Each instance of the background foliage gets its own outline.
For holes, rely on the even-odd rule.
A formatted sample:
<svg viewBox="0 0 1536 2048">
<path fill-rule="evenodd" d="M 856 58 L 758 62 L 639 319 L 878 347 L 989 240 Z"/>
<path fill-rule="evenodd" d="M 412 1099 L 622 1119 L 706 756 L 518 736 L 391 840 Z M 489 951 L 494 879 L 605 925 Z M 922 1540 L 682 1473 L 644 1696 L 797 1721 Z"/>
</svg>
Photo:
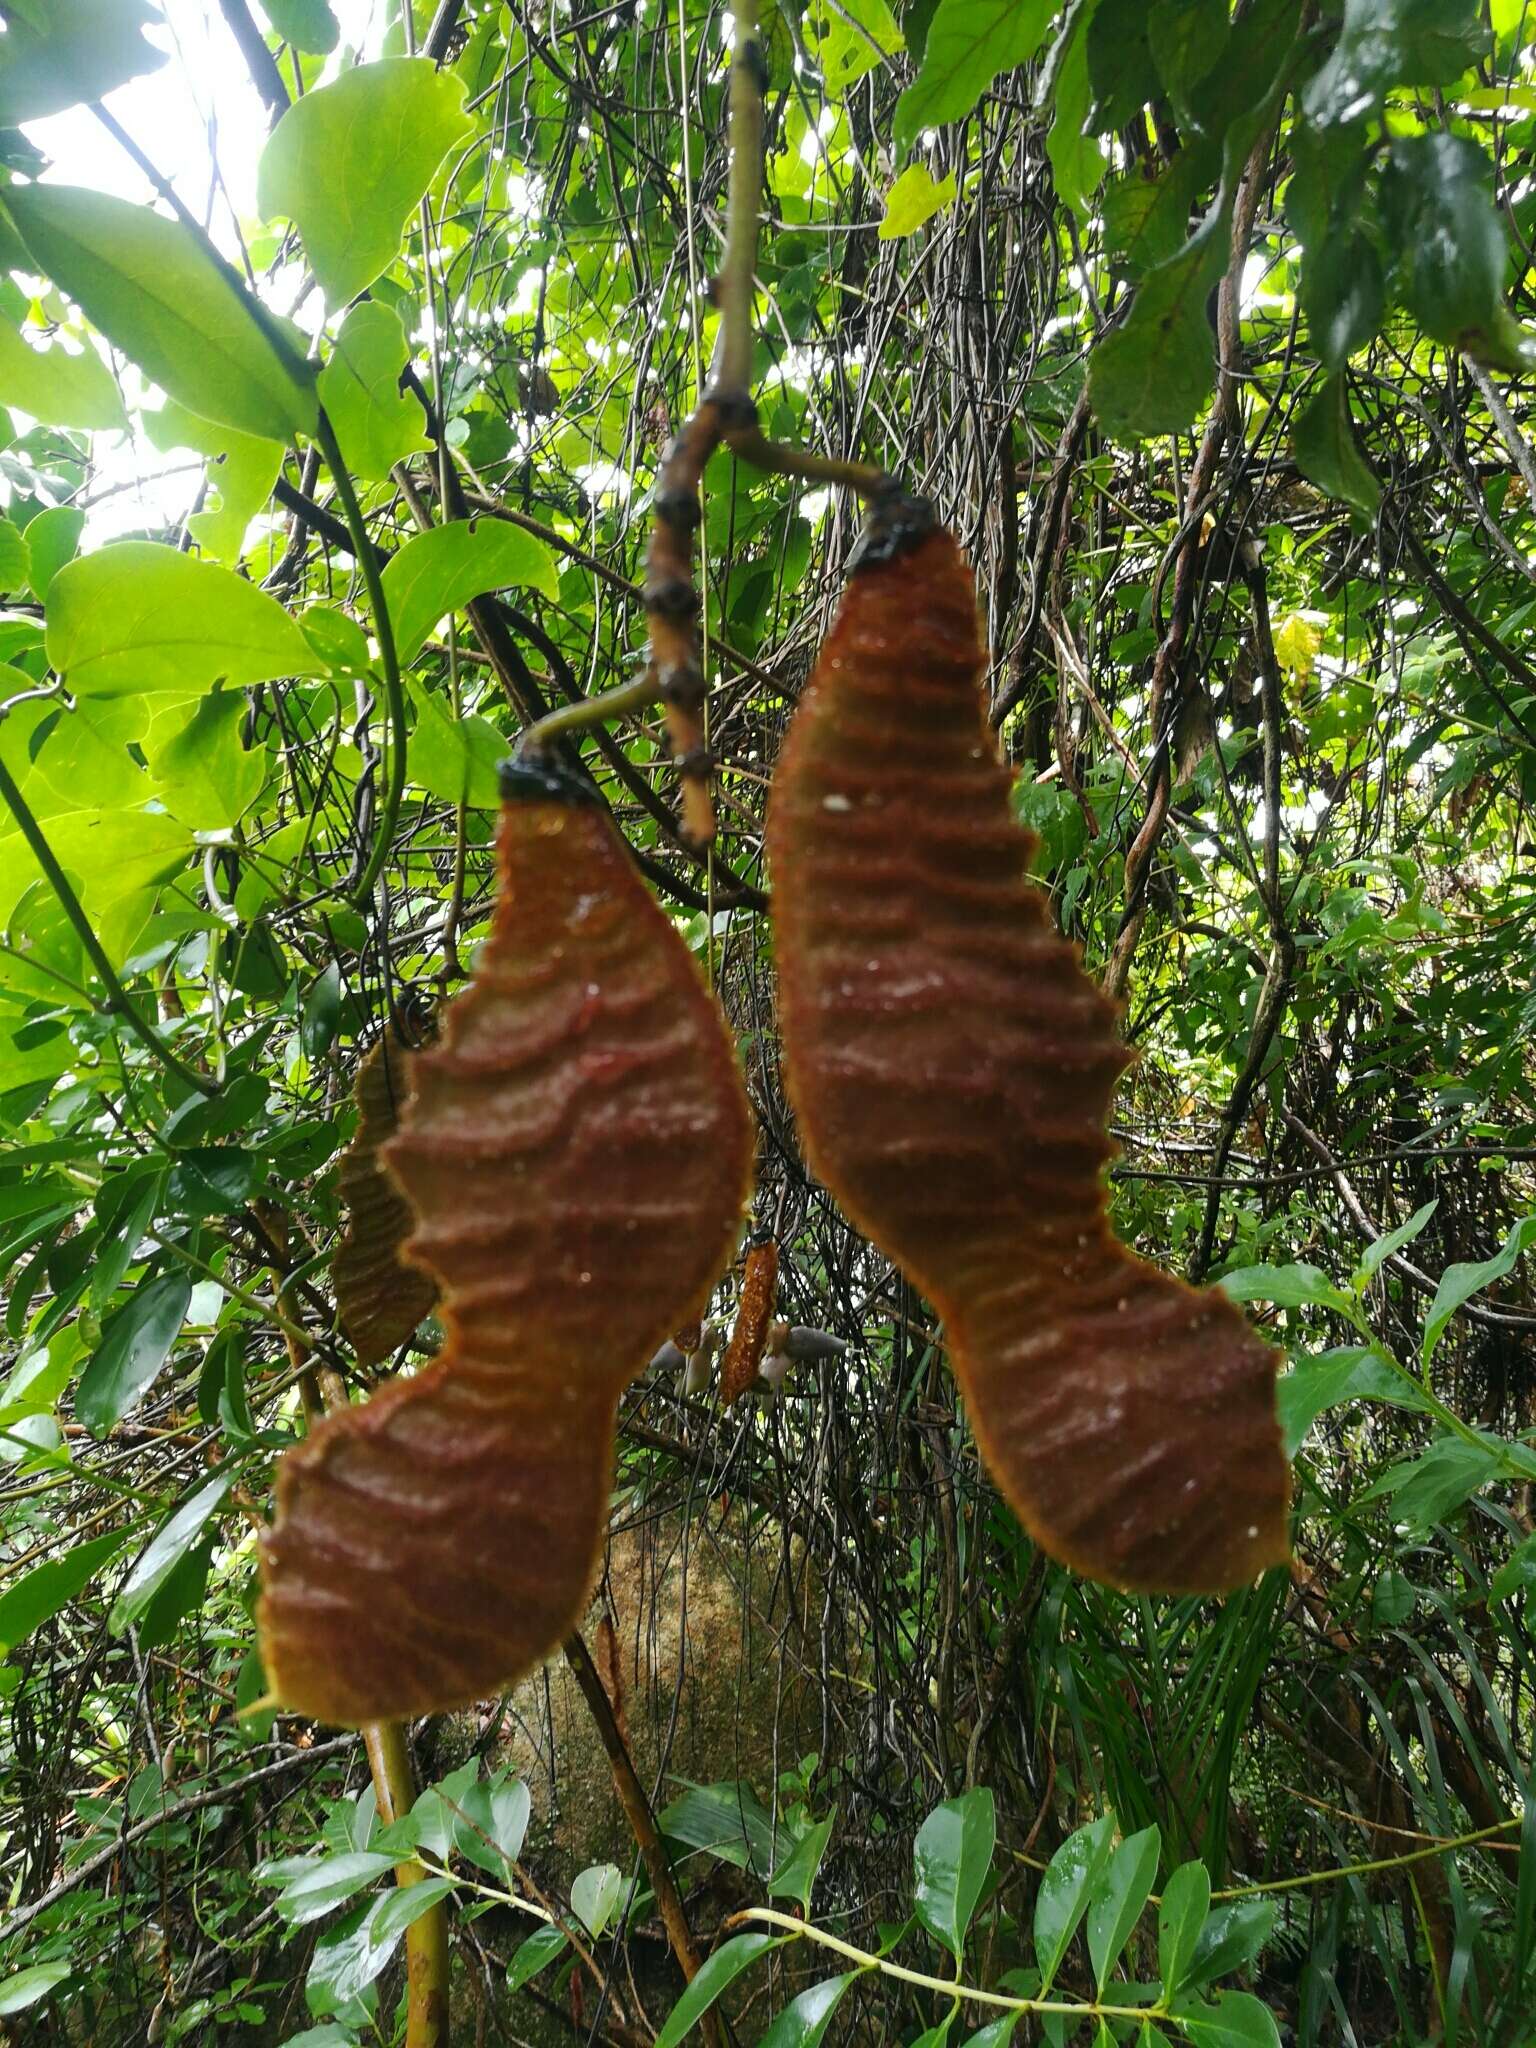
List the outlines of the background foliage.
<svg viewBox="0 0 1536 2048">
<path fill-rule="evenodd" d="M 390 1014 L 415 1030 L 459 981 L 487 917 L 496 761 L 532 717 L 630 678 L 645 639 L 636 581 L 657 454 L 700 388 L 724 195 L 729 16 L 709 5 L 458 0 L 337 20 L 326 0 L 219 0 L 228 98 L 258 94 L 273 119 L 250 220 L 211 193 L 157 191 L 156 136 L 118 126 L 114 89 L 178 55 L 148 0 L 14 0 L 0 44 L 0 398 L 12 421 L 0 462 L 0 1220 L 4 2022 L 28 2041 L 389 2040 L 400 2034 L 406 1924 L 452 1899 L 454 2040 L 676 2041 L 715 1989 L 740 2040 L 1373 2042 L 1528 2042 L 1536 1983 L 1531 1328 L 1532 826 L 1536 781 L 1536 454 L 1528 437 L 1536 31 L 1523 0 L 783 0 L 764 15 L 768 149 L 756 375 L 770 434 L 885 464 L 934 497 L 977 564 L 1000 731 L 1059 919 L 1118 994 L 1140 1059 L 1118 1100 L 1117 1222 L 1140 1248 L 1198 1279 L 1223 1274 L 1291 1352 L 1280 1410 L 1297 1462 L 1297 1563 L 1223 1603 L 1129 1600 L 1075 1580 L 1035 1554 L 983 1475 L 926 1309 L 806 1179 L 778 1074 L 760 816 L 777 740 L 835 600 L 858 514 L 839 494 L 716 463 L 703 531 L 721 835 L 708 861 L 684 846 L 660 722 L 638 715 L 582 742 L 583 762 L 722 991 L 763 1129 L 757 1219 L 783 1246 L 782 1313 L 852 1340 L 743 1419 L 655 1374 L 631 1391 L 598 1640 L 612 1713 L 642 1766 L 713 1974 L 682 2003 L 634 1846 L 558 1681 L 413 1733 L 423 1799 L 382 1827 L 360 1744 L 271 1712 L 253 1647 L 254 1538 L 311 1363 L 347 1369 L 329 1284 L 351 1072 Z M 101 95 L 121 174 L 106 194 L 43 159 L 21 124 Z M 110 508 L 134 469 L 184 472 L 186 506 L 155 531 L 123 533 Z M 388 634 L 362 568 L 361 529 L 380 552 Z M 748 1911 L 808 1914 L 823 1945 Z"/>
</svg>

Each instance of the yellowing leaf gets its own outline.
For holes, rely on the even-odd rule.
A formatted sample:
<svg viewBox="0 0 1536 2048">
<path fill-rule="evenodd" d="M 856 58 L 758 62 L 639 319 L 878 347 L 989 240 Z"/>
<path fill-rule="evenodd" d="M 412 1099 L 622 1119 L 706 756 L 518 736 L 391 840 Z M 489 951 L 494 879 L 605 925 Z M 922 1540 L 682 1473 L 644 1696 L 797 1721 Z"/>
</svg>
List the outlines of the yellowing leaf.
<svg viewBox="0 0 1536 2048">
<path fill-rule="evenodd" d="M 936 183 L 925 165 L 914 162 L 897 180 L 887 195 L 885 216 L 878 231 L 880 240 L 890 240 L 910 236 L 938 212 L 955 201 L 958 190 L 955 173 L 948 174 L 942 182 Z"/>
<path fill-rule="evenodd" d="M 1322 632 L 1319 625 L 1299 611 L 1287 616 L 1274 631 L 1274 644 L 1276 655 L 1281 667 L 1304 679 L 1312 675 L 1322 643 Z"/>
</svg>

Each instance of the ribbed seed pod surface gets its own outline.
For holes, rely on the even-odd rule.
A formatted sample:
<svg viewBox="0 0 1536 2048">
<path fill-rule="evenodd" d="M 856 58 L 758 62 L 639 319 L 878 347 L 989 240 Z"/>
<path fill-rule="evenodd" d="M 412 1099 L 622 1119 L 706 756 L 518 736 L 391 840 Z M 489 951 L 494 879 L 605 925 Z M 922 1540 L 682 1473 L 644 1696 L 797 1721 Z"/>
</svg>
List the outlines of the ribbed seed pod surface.
<svg viewBox="0 0 1536 2048">
<path fill-rule="evenodd" d="M 325 1720 L 352 1723 L 438 1711 L 484 1697 L 540 1662 L 575 1624 L 590 1589 L 606 1521 L 618 1396 L 670 1331 L 700 1312 L 737 1239 L 753 1154 L 748 1111 L 728 1031 L 681 938 L 648 894 L 606 814 L 539 776 L 530 795 L 514 773 L 500 824 L 498 910 L 469 987 L 446 1011 L 438 1046 L 414 1057 L 411 1102 L 386 1156 L 419 1219 L 407 1253 L 441 1282 L 446 1345 L 429 1369 L 323 1421 L 279 1466 L 276 1521 L 263 1546 L 262 1650 L 272 1687 L 284 1704 Z"/>
<path fill-rule="evenodd" d="M 740 1305 L 721 1367 L 721 1399 L 727 1409 L 755 1387 L 775 1309 L 779 1268 L 779 1251 L 776 1243 L 771 1240 L 752 1246 L 745 1260 Z"/>
<path fill-rule="evenodd" d="M 1000 1487 L 1045 1550 L 1087 1575 L 1124 1588 L 1192 1592 L 1230 1589 L 1287 1556 L 1288 1475 L 1274 1414 L 1275 1354 L 1219 1290 L 1195 1290 L 1128 1252 L 1110 1232 L 1102 1183 L 1109 1098 L 1127 1061 L 1114 1010 L 1054 928 L 1045 895 L 1026 878 L 1033 840 L 1016 823 L 979 688 L 984 665 L 971 572 L 949 534 L 898 532 L 857 568 L 791 725 L 771 787 L 768 832 L 786 1079 L 808 1159 L 853 1220 L 911 1275 L 939 1312 L 980 1450 Z"/>
<path fill-rule="evenodd" d="M 361 1366 L 381 1363 L 410 1337 L 437 1300 L 437 1284 L 423 1268 L 402 1261 L 401 1249 L 413 1226 L 412 1209 L 379 1156 L 380 1147 L 395 1135 L 407 1083 L 409 1053 L 393 1030 L 385 1033 L 360 1064 L 353 1089 L 360 1114 L 356 1134 L 341 1159 L 337 1189 L 347 1218 L 332 1267 L 339 1320 Z"/>
</svg>

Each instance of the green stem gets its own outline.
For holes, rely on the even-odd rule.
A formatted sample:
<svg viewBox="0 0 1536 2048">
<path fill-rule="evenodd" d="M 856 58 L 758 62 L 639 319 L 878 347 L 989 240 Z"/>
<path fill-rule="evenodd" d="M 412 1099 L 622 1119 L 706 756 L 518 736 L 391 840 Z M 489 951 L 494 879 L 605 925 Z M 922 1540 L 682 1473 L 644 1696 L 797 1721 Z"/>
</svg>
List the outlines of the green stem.
<svg viewBox="0 0 1536 2048">
<path fill-rule="evenodd" d="M 726 1924 L 728 1929 L 749 1922 L 772 1926 L 837 1953 L 860 1967 L 942 1995 L 947 2000 L 961 1999 L 1019 2013 L 1058 2013 L 1079 2017 L 1108 2017 L 1141 2020 L 1167 2017 L 1164 2005 L 1132 2006 L 1011 1997 L 915 1971 L 864 1950 L 790 1914 L 767 1908 L 750 1908 L 730 1916 Z"/>
<path fill-rule="evenodd" d="M 630 683 L 551 711 L 528 728 L 521 741 L 520 752 L 535 755 L 548 749 L 552 742 L 564 736 L 589 729 L 606 720 L 644 709 L 657 701 L 660 692 L 653 674 L 649 671 Z"/>
<path fill-rule="evenodd" d="M 183 1062 L 133 1004 L 105 952 L 86 913 L 7 766 L 0 759 L 0 796 L 13 814 L 22 833 L 108 993 L 104 1009 L 119 1018 L 165 1069 L 199 1094 L 211 1098 L 219 1092 L 215 1083 Z"/>
<path fill-rule="evenodd" d="M 1522 1824 L 1522 1816 L 1510 1816 L 1499 1823 L 1462 1835 L 1437 1841 L 1426 1847 L 1389 1858 L 1370 1860 L 1287 1878 L 1211 1893 L 1212 1901 L 1241 1898 L 1314 1886 L 1345 1877 L 1372 1874 L 1413 1865 L 1462 1848 L 1475 1846 Z"/>
<path fill-rule="evenodd" d="M 376 553 L 369 538 L 355 491 L 327 413 L 319 409 L 315 436 L 334 479 L 354 549 L 367 588 L 375 632 L 380 648 L 390 735 L 384 799 L 366 864 L 350 900 L 359 910 L 371 907 L 376 883 L 388 857 L 402 801 L 405 779 L 407 739 L 405 701 L 398 656 Z"/>
</svg>

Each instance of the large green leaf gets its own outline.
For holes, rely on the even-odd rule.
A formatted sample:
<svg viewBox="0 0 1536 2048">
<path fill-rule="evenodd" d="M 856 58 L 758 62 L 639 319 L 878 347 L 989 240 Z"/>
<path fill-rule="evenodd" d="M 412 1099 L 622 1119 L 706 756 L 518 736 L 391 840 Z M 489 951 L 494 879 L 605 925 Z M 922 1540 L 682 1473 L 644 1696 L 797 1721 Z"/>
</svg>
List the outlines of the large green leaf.
<svg viewBox="0 0 1536 2048">
<path fill-rule="evenodd" d="M 108 1620 L 113 1633 L 122 1633 L 139 1619 L 168 1580 L 190 1554 L 232 1484 L 232 1475 L 225 1473 L 210 1479 L 167 1519 L 144 1550 L 118 1594 Z"/>
<path fill-rule="evenodd" d="M 411 781 L 443 801 L 494 810 L 500 802 L 498 768 L 508 751 L 508 741 L 486 719 L 476 716 L 453 718 L 438 697 L 413 683 L 409 690 L 416 707 L 416 722 L 409 741 L 408 774 Z"/>
<path fill-rule="evenodd" d="M 898 100 L 892 133 L 897 154 L 903 154 L 922 130 L 967 116 L 997 74 L 1025 63 L 1036 53 L 1056 10 L 1056 0 L 940 0 L 928 29 L 923 60 L 915 79 Z"/>
<path fill-rule="evenodd" d="M 5 203 L 40 270 L 53 279 L 99 329 L 170 395 L 201 416 L 250 434 L 281 439 L 312 427 L 317 414 L 312 379 L 295 344 L 280 339 L 237 278 L 186 225 L 109 195 L 81 188 L 37 184 L 5 188 Z"/>
<path fill-rule="evenodd" d="M 673 2008 L 656 2039 L 655 2048 L 676 2048 L 729 1985 L 760 1956 L 781 1944 L 781 1938 L 756 1931 L 733 1936 L 705 1960 Z"/>
<path fill-rule="evenodd" d="M 285 454 L 281 442 L 240 433 L 204 420 L 173 401 L 144 416 L 144 427 L 152 443 L 163 451 L 185 446 L 208 458 L 208 493 L 202 510 L 189 516 L 188 531 L 208 555 L 232 565 L 239 561 L 249 523 L 269 500 Z"/>
<path fill-rule="evenodd" d="M 1193 1959 L 1208 1915 L 1210 1900 L 1210 1878 L 1203 1861 L 1189 1861 L 1174 1870 L 1165 1886 L 1159 1908 L 1158 1958 L 1164 1996 L 1169 1999 L 1181 1988 Z"/>
<path fill-rule="evenodd" d="M 84 525 L 85 513 L 76 507 L 62 505 L 41 510 L 28 524 L 26 531 L 31 589 L 39 602 L 46 602 L 51 583 L 58 570 L 74 557 Z"/>
<path fill-rule="evenodd" d="M 1461 76 L 1487 48 L 1487 37 L 1479 19 L 1479 0 L 1346 0 L 1343 25 L 1333 52 L 1308 85 L 1302 100 L 1308 117 L 1321 128 L 1352 123 L 1378 111 L 1383 95 L 1391 85 L 1447 85 Z"/>
<path fill-rule="evenodd" d="M 1041 1881 L 1034 1913 L 1034 1938 L 1043 1991 L 1053 1982 L 1071 1940 L 1104 1873 L 1111 1854 L 1114 1818 L 1108 1814 L 1073 1833 L 1054 1854 Z"/>
<path fill-rule="evenodd" d="M 941 1803 L 926 1818 L 914 1842 L 914 1905 L 926 1929 L 958 1960 L 963 1950 L 966 1934 L 989 1873 L 996 1837 L 995 1801 L 989 1788 L 977 1787 L 958 1797 Z"/>
<path fill-rule="evenodd" d="M 274 599 L 234 573 L 154 542 L 118 542 L 66 565 L 53 579 L 47 618 L 47 656 L 76 695 L 101 697 L 152 692 L 198 695 L 217 679 L 232 686 L 323 671 L 323 664 L 289 614 Z"/>
<path fill-rule="evenodd" d="M 143 1283 L 106 1326 L 102 1339 L 86 1368 L 76 1392 L 75 1409 L 78 1419 L 99 1436 L 134 1408 L 165 1363 L 185 1320 L 192 1290 L 190 1279 L 178 1271 Z"/>
<path fill-rule="evenodd" d="M 194 702 L 189 712 L 183 703 L 158 722 L 144 748 L 159 801 L 194 832 L 231 829 L 252 805 L 265 782 L 269 761 L 265 751 L 242 744 L 248 705 L 243 693 L 221 689 Z"/>
<path fill-rule="evenodd" d="M 1297 420 L 1293 437 L 1297 462 L 1303 473 L 1323 490 L 1366 513 L 1373 513 L 1380 500 L 1380 484 L 1360 453 L 1354 434 L 1343 372 L 1326 378 Z"/>
<path fill-rule="evenodd" d="M 842 1998 L 858 1977 L 858 1971 L 823 1981 L 800 1993 L 772 2022 L 760 2038 L 757 2048 L 815 2048 L 824 2040 Z"/>
<path fill-rule="evenodd" d="M 140 0 L 51 0 L 41 9 L 16 6 L 7 10 L 7 29 L 0 46 L 0 127 L 13 127 L 104 96 L 126 80 L 156 70 L 167 59 L 143 38 L 144 26 L 160 21 L 159 10 Z"/>
<path fill-rule="evenodd" d="M 28 1967 L 0 1981 L 0 2016 L 7 2016 L 27 2009 L 41 2002 L 60 1983 L 70 1976 L 74 1967 L 69 1961 L 56 1961 Z"/>
<path fill-rule="evenodd" d="M 1160 1831 L 1155 1824 L 1127 1838 L 1116 1848 L 1090 1898 L 1087 1926 L 1088 1943 L 1098 1991 L 1102 1998 L 1109 1974 L 1134 1929 L 1147 1902 L 1155 1878 L 1160 1850 Z"/>
<path fill-rule="evenodd" d="M 406 338 L 397 312 L 375 300 L 354 305 L 342 325 L 318 384 L 320 399 L 332 421 L 346 466 L 356 475 L 372 480 L 386 477 L 394 463 L 431 448 L 420 401 L 400 391 L 400 380 L 408 359 Z"/>
<path fill-rule="evenodd" d="M 327 0 L 261 0 L 262 8 L 276 33 L 294 48 L 311 55 L 327 55 L 336 47 L 340 37 L 339 26 Z"/>
<path fill-rule="evenodd" d="M 476 596 L 512 585 L 529 586 L 552 598 L 558 595 L 558 574 L 551 551 L 535 537 L 510 523 L 490 518 L 451 522 L 411 538 L 386 565 L 383 582 L 397 653 L 402 664 L 412 661 L 438 621 Z"/>
<path fill-rule="evenodd" d="M 56 341 L 45 348 L 35 349 L 11 323 L 0 319 L 0 404 L 19 408 L 43 424 L 91 430 L 107 430 L 125 427 L 127 420 L 116 384 L 103 360 L 90 347 L 73 354 Z"/>
<path fill-rule="evenodd" d="M 311 266 L 330 307 L 343 305 L 376 280 L 396 258 L 406 224 L 447 151 L 473 131 L 464 111 L 464 83 L 424 58 L 391 58 L 345 70 L 335 81 L 306 95 L 287 110 L 263 151 L 258 174 L 258 201 L 263 217 L 287 216 L 298 228 Z"/>
<path fill-rule="evenodd" d="M 6 1655 L 38 1627 L 71 1602 L 110 1559 L 124 1546 L 126 1534 L 116 1532 L 78 1544 L 61 1557 L 47 1560 L 28 1571 L 0 1597 L 0 1655 Z"/>
<path fill-rule="evenodd" d="M 1503 295 L 1507 245 L 1505 226 L 1494 204 L 1493 165 L 1480 146 L 1466 137 L 1437 133 L 1395 139 L 1382 182 L 1383 217 L 1396 263 L 1395 282 L 1403 302 L 1429 336 L 1483 360 L 1516 370 L 1529 367 L 1536 350 L 1505 307 Z"/>
</svg>

